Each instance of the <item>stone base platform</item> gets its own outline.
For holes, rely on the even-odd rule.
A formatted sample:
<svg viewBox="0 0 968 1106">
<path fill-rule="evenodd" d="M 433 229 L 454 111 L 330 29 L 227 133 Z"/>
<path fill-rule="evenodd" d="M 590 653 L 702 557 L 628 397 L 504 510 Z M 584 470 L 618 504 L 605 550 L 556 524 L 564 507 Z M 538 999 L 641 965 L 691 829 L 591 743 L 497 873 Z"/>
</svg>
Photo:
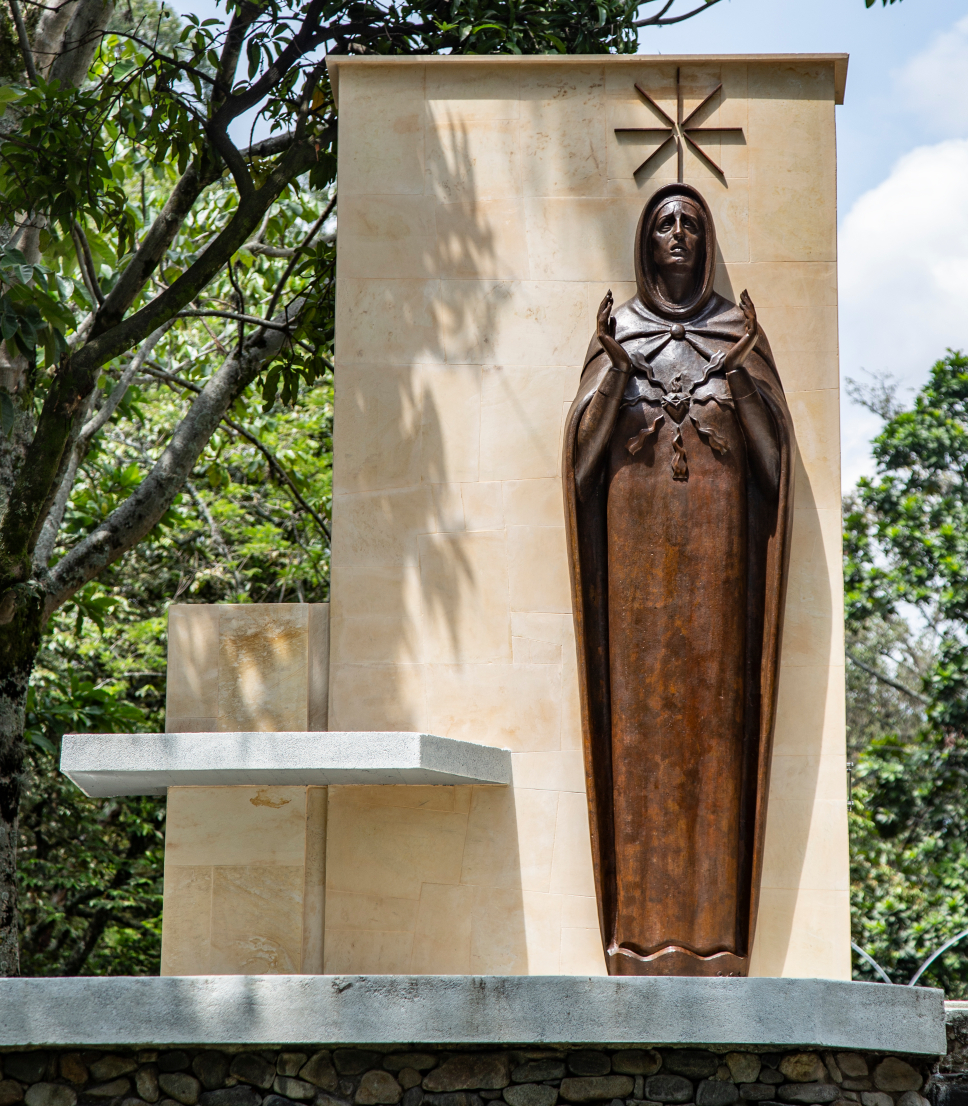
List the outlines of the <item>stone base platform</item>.
<svg viewBox="0 0 968 1106">
<path fill-rule="evenodd" d="M 936 1057 L 946 1052 L 945 1015 L 942 991 L 820 979 L 748 978 L 624 978 L 557 976 L 288 976 L 235 976 L 0 979 L 0 1048 L 195 1045 L 253 1047 L 318 1045 L 396 1047 L 420 1042 L 424 1046 L 700 1046 L 722 1050 L 739 1047 L 761 1050 L 826 1049 Z"/>
<path fill-rule="evenodd" d="M 5 1106 L 146 1106 L 490 1106 L 606 1106 L 746 1106 L 928 1106 L 927 1094 L 936 1102 L 936 1057 L 946 1047 L 941 992 L 871 984 L 789 979 L 624 979 L 562 977 L 284 977 L 0 979 L 0 1102 Z"/>
</svg>

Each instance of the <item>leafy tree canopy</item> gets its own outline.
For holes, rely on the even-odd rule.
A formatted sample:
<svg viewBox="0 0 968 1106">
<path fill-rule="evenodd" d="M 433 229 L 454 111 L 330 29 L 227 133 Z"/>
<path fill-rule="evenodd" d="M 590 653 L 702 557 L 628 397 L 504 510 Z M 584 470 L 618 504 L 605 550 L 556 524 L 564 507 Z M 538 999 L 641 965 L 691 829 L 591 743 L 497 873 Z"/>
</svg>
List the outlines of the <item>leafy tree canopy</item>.
<svg viewBox="0 0 968 1106">
<path fill-rule="evenodd" d="M 872 445 L 878 473 L 862 480 L 845 505 L 845 583 L 850 679 L 848 704 L 852 746 L 857 764 L 856 808 L 852 818 L 855 941 L 904 983 L 932 951 L 968 924 L 968 674 L 968 359 L 957 351 L 937 362 L 910 410 L 898 405 L 891 382 L 861 392 L 859 398 L 886 421 Z M 968 940 L 937 960 L 924 979 L 945 987 L 951 997 L 968 994 Z M 868 966 L 858 965 L 862 976 L 871 978 Z"/>
</svg>

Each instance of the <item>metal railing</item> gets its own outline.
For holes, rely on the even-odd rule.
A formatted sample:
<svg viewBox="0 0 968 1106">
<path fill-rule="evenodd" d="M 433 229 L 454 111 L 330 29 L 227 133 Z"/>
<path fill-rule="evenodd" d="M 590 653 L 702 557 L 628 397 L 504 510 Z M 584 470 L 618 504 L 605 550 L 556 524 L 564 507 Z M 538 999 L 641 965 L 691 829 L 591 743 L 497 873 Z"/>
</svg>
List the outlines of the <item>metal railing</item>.
<svg viewBox="0 0 968 1106">
<path fill-rule="evenodd" d="M 929 956 L 920 966 L 917 971 L 905 986 L 915 986 L 920 978 L 930 965 L 944 953 L 968 935 L 967 928 L 947 941 Z M 892 984 L 895 983 L 873 957 L 851 940 L 851 948 L 866 961 L 870 964 L 885 983 Z"/>
</svg>

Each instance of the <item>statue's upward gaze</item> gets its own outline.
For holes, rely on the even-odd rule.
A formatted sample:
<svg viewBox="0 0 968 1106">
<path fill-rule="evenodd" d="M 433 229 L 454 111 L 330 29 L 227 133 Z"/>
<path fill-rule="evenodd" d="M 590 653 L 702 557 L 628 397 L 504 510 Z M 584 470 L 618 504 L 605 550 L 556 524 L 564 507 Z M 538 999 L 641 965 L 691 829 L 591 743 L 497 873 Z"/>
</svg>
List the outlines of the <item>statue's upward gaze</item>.
<svg viewBox="0 0 968 1106">
<path fill-rule="evenodd" d="M 789 411 L 771 352 L 746 292 L 738 306 L 713 291 L 716 262 L 715 228 L 707 203 L 693 187 L 676 183 L 659 189 L 644 207 L 635 240 L 636 296 L 613 311 L 611 292 L 603 300 L 566 430 L 563 468 L 579 667 L 589 809 L 602 934 L 610 974 L 746 975 L 754 930 L 762 856 L 792 498 L 795 445 Z"/>
</svg>

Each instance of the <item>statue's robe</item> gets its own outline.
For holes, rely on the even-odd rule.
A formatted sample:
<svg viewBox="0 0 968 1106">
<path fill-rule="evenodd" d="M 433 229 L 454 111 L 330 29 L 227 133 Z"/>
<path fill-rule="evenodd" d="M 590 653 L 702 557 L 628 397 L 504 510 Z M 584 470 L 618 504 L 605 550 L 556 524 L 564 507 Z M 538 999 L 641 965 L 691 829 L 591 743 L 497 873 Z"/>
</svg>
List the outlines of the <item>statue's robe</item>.
<svg viewBox="0 0 968 1106">
<path fill-rule="evenodd" d="M 672 323 L 653 308 L 641 265 L 637 265 L 640 293 L 615 311 L 616 336 L 634 364 L 612 435 L 596 470 L 580 490 L 576 484 L 578 428 L 609 361 L 594 337 L 565 431 L 563 470 L 578 656 L 589 814 L 602 935 L 610 974 L 746 975 L 755 925 L 775 711 L 780 635 L 791 520 L 795 446 L 790 415 L 768 343 L 762 333 L 744 365 L 770 412 L 780 459 L 778 487 L 763 487 L 750 466 L 746 439 L 721 365 L 724 354 L 745 333 L 742 310 L 709 289 L 699 313 Z"/>
</svg>

